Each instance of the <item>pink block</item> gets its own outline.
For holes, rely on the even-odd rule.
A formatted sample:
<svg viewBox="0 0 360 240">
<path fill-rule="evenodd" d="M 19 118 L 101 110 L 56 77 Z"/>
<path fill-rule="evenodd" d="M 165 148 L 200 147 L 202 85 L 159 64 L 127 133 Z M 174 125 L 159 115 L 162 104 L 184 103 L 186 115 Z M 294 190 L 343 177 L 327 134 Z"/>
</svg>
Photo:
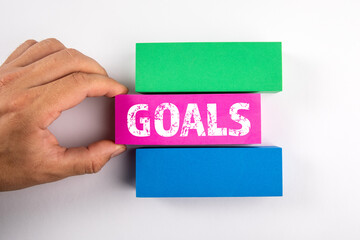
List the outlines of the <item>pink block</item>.
<svg viewBox="0 0 360 240">
<path fill-rule="evenodd" d="M 142 145 L 193 145 L 216 144 L 252 144 L 261 143 L 261 119 L 260 94 L 179 94 L 174 95 L 119 95 L 115 97 L 115 142 L 119 144 Z"/>
</svg>

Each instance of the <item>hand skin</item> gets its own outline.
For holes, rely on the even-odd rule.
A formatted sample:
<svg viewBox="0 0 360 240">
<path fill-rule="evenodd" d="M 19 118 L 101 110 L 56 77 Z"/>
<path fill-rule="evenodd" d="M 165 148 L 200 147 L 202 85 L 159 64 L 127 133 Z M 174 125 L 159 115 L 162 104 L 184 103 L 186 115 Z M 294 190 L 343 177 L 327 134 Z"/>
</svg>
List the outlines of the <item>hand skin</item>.
<svg viewBox="0 0 360 240">
<path fill-rule="evenodd" d="M 86 147 L 68 148 L 60 146 L 56 138 L 47 128 L 52 122 L 60 116 L 61 112 L 77 105 L 87 97 L 103 96 L 112 97 L 119 94 L 126 94 L 128 89 L 109 77 L 104 69 L 94 60 L 73 49 L 66 48 L 62 43 L 55 39 L 47 39 L 40 42 L 33 40 L 26 41 L 15 50 L 0 67 L 0 191 L 6 191 L 24 188 L 35 185 L 59 180 L 70 176 L 98 172 L 110 158 L 120 154 L 126 150 L 126 145 L 118 145 L 109 140 L 98 141 Z"/>
</svg>

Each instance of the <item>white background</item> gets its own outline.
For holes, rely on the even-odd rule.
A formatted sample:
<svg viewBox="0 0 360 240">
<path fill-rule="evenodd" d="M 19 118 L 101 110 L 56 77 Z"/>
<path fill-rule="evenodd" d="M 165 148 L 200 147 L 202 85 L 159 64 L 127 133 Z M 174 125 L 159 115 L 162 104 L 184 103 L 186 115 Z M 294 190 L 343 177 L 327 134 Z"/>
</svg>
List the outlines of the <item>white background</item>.
<svg viewBox="0 0 360 240">
<path fill-rule="evenodd" d="M 99 174 L 68 178 L 59 182 L 34 187 L 18 191 L 0 193 L 0 240 L 45 239 L 268 239 L 360 239 L 360 179 L 359 175 L 360 159 L 359 143 L 360 105 L 359 97 L 360 41 L 360 1 L 317 1 L 313 0 L 291 1 L 215 1 L 205 0 L 157 1 L 105 1 L 35 1 L 0 1 L 0 61 L 4 60 L 14 48 L 28 38 L 39 40 L 50 37 L 56 37 L 69 47 L 75 48 L 99 61 L 112 77 L 125 84 L 134 92 L 135 42 L 198 41 L 283 41 L 283 92 L 274 94 L 264 94 L 262 100 L 263 145 L 277 145 L 283 147 L 284 196 L 280 198 L 215 198 L 173 199 L 135 199 L 135 180 L 134 149 L 110 161 Z M 87 100 L 75 108 L 65 112 L 51 127 L 61 144 L 68 146 L 78 146 L 113 135 L 113 100 L 101 98 Z"/>
</svg>

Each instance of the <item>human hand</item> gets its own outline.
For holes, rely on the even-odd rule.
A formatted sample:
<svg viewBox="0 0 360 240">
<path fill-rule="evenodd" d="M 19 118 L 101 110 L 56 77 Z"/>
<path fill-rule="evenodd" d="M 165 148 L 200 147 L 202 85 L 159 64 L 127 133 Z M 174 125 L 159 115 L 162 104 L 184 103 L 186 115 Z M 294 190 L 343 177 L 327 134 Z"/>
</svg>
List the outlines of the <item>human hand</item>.
<svg viewBox="0 0 360 240">
<path fill-rule="evenodd" d="M 97 172 L 102 168 L 111 157 L 118 155 L 127 149 L 125 145 L 118 145 L 109 140 L 98 141 L 86 147 L 69 148 L 61 147 L 55 137 L 47 128 L 52 122 L 60 116 L 61 112 L 77 105 L 87 97 L 103 96 L 112 97 L 119 94 L 127 94 L 127 88 L 107 76 L 106 71 L 94 60 L 73 49 L 69 49 L 56 39 L 49 39 L 39 42 L 28 40 L 17 48 L 0 67 L 0 191 L 14 190 L 62 179 L 69 176 Z"/>
</svg>

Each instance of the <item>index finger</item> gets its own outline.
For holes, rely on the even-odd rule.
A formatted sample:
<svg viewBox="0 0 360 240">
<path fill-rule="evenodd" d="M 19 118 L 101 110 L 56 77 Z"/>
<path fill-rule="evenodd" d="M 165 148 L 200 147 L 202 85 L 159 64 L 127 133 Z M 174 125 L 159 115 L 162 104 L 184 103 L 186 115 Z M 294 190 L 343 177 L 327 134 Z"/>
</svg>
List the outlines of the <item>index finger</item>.
<svg viewBox="0 0 360 240">
<path fill-rule="evenodd" d="M 42 93 L 37 100 L 36 107 L 38 114 L 40 127 L 45 129 L 60 115 L 62 111 L 69 109 L 77 105 L 87 97 L 93 97 L 102 96 L 113 97 L 120 94 L 126 94 L 128 91 L 127 87 L 119 83 L 113 79 L 103 75 L 97 74 L 90 74 L 78 72 L 69 75 L 61 79 L 35 88 Z"/>
</svg>

